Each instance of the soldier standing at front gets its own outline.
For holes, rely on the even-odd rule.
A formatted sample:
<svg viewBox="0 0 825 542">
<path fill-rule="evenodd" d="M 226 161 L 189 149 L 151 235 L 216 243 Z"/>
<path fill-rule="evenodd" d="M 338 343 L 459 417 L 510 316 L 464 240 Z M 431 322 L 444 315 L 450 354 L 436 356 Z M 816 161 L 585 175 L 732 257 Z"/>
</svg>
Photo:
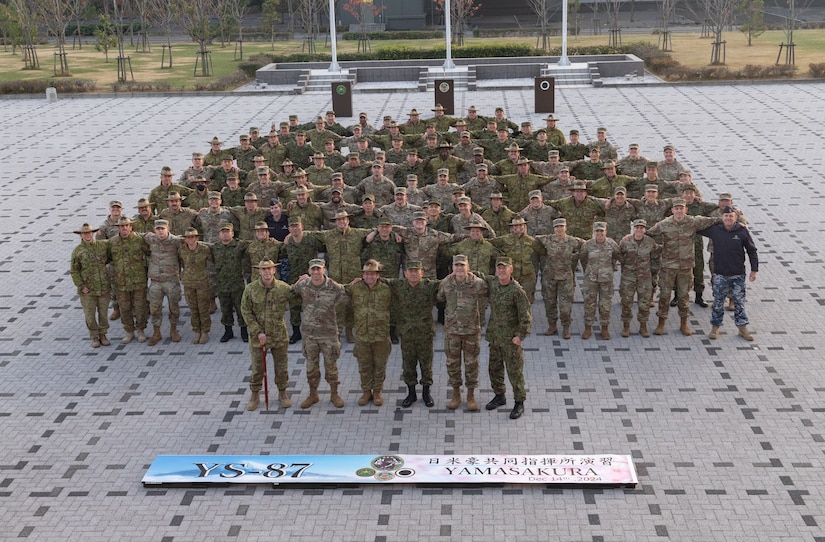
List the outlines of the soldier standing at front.
<svg viewBox="0 0 825 542">
<path fill-rule="evenodd" d="M 572 320 L 572 306 L 575 287 L 573 269 L 577 264 L 579 255 L 585 240 L 567 234 L 565 218 L 558 218 L 553 221 L 554 235 L 539 235 L 534 239 L 542 245 L 542 297 L 544 302 L 548 326 L 545 335 L 550 336 L 557 334 L 557 318 L 561 321 L 563 339 L 571 339 L 570 327 Z"/>
<path fill-rule="evenodd" d="M 219 241 L 211 246 L 212 255 L 214 259 L 216 273 L 217 295 L 220 303 L 221 315 L 221 323 L 225 326 L 225 331 L 219 342 L 225 343 L 234 337 L 233 329 L 234 321 L 233 312 L 237 317 L 243 342 L 248 342 L 248 329 L 241 310 L 241 302 L 244 289 L 243 264 L 248 241 L 234 239 L 234 227 L 230 224 L 224 224 L 221 229 L 219 235 Z"/>
<path fill-rule="evenodd" d="M 647 222 L 643 219 L 637 219 L 632 223 L 633 233 L 624 236 L 619 243 L 621 265 L 621 276 L 619 289 L 621 302 L 621 317 L 623 324 L 622 337 L 628 337 L 630 333 L 634 295 L 637 300 L 637 318 L 639 322 L 639 332 L 642 337 L 649 338 L 648 324 L 650 309 L 650 300 L 654 291 L 651 277 L 657 273 L 660 264 L 661 246 L 655 243 L 651 237 L 645 235 Z"/>
<path fill-rule="evenodd" d="M 580 253 L 580 258 L 584 271 L 584 278 L 582 286 L 584 297 L 584 311 L 585 327 L 581 339 L 589 339 L 592 333 L 592 325 L 595 320 L 597 304 L 599 311 L 599 319 L 601 326 L 601 338 L 610 340 L 609 327 L 613 288 L 614 263 L 619 260 L 619 245 L 607 236 L 607 227 L 605 222 L 596 222 L 593 227 L 593 238 L 585 242 Z"/>
<path fill-rule="evenodd" d="M 470 274 L 466 255 L 458 254 L 453 257 L 453 272 L 442 281 L 437 294 L 438 301 L 446 302 L 444 330 L 444 346 L 449 383 L 453 390 L 453 395 L 447 407 L 454 410 L 461 404 L 462 368 L 462 353 L 464 357 L 464 383 L 467 388 L 467 407 L 471 412 L 479 409 L 473 393 L 478 386 L 478 359 L 480 351 L 480 335 L 483 322 L 483 311 L 486 305 L 488 287 L 485 280 Z"/>
<path fill-rule="evenodd" d="M 185 297 L 190 310 L 190 322 L 195 335 L 191 344 L 206 344 L 211 327 L 210 305 L 213 300 L 209 274 L 209 265 L 215 263 L 209 245 L 203 242 L 198 241 L 199 234 L 197 229 L 190 228 L 185 231 L 184 236 L 185 243 L 178 250 L 178 256 L 181 263 L 182 271 L 181 280 L 183 284 Z"/>
<path fill-rule="evenodd" d="M 121 314 L 120 318 L 125 334 L 120 343 L 127 344 L 133 340 L 135 331 L 137 331 L 138 342 L 146 342 L 145 331 L 149 309 L 147 297 L 147 267 L 150 250 L 142 236 L 132 232 L 132 220 L 127 217 L 121 217 L 118 223 L 119 233 L 108 241 L 108 253 L 114 275 L 114 283 Z"/>
<path fill-rule="evenodd" d="M 110 343 L 106 336 L 109 327 L 107 313 L 111 288 L 106 268 L 107 259 L 107 241 L 95 241 L 94 234 L 99 230 L 86 223 L 75 233 L 81 236 L 81 244 L 74 249 L 71 258 L 70 269 L 73 282 L 77 288 L 84 314 L 86 324 L 93 348 L 99 348 L 102 344 L 107 347 Z"/>
<path fill-rule="evenodd" d="M 259 270 L 260 278 L 252 282 L 244 289 L 241 301 L 241 314 L 249 329 L 251 336 L 249 343 L 252 362 L 252 372 L 250 380 L 251 397 L 247 405 L 247 410 L 252 411 L 256 410 L 260 401 L 259 393 L 263 383 L 263 348 L 272 352 L 274 369 L 274 381 L 279 391 L 279 401 L 282 408 L 289 408 L 292 404 L 287 392 L 288 380 L 288 337 L 284 314 L 289 304 L 291 294 L 289 285 L 275 278 L 276 263 L 266 260 L 253 267 Z"/>
<path fill-rule="evenodd" d="M 530 331 L 532 318 L 529 301 L 525 292 L 512 277 L 513 266 L 509 257 L 499 257 L 496 262 L 495 277 L 486 277 L 490 301 L 491 311 L 487 327 L 486 338 L 489 344 L 489 363 L 488 370 L 492 388 L 496 396 L 484 407 L 488 410 L 493 410 L 506 404 L 504 375 L 505 369 L 514 393 L 514 407 L 510 414 L 510 419 L 519 419 L 525 410 L 523 404 L 526 399 L 526 390 L 523 371 L 524 363 L 522 343 Z"/>
<path fill-rule="evenodd" d="M 151 251 L 149 259 L 148 277 L 151 282 L 148 292 L 149 307 L 153 328 L 153 334 L 147 344 L 154 347 L 162 338 L 161 333 L 163 298 L 167 297 L 170 323 L 170 337 L 173 342 L 179 342 L 181 337 L 177 329 L 180 313 L 181 286 L 180 281 L 180 266 L 177 253 L 178 249 L 183 243 L 183 238 L 169 233 L 169 224 L 167 220 L 157 219 L 154 225 L 154 233 L 145 233 L 144 238 Z"/>
</svg>

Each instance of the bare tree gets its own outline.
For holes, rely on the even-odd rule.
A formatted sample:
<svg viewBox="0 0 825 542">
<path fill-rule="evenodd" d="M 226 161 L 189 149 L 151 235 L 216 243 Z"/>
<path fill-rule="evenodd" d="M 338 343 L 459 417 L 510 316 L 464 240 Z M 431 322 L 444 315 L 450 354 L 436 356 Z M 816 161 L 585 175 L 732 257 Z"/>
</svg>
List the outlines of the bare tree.
<svg viewBox="0 0 825 542">
<path fill-rule="evenodd" d="M 211 19 L 218 16 L 216 2 L 212 0 L 172 0 L 175 4 L 179 22 L 184 28 L 187 33 L 199 46 L 198 54 L 201 68 L 201 76 L 212 76 L 212 71 L 209 52 L 205 46 L 217 35 L 216 27 L 211 23 Z"/>
<path fill-rule="evenodd" d="M 41 0 L 40 3 L 42 11 L 42 16 L 50 34 L 57 40 L 57 47 L 58 51 L 55 58 L 54 71 L 54 76 L 70 76 L 67 56 L 66 51 L 66 31 L 69 24 L 76 15 L 79 5 L 78 0 Z"/>
<path fill-rule="evenodd" d="M 460 46 L 464 45 L 464 37 L 469 25 L 468 20 L 472 18 L 481 7 L 481 4 L 473 0 L 451 0 L 450 5 L 450 14 L 453 27 L 453 39 L 456 45 Z M 443 14 L 444 8 L 445 0 L 436 0 L 436 6 Z"/>
<path fill-rule="evenodd" d="M 136 52 L 151 52 L 151 47 L 148 36 L 149 22 L 149 13 L 152 9 L 151 0 L 133 0 L 133 5 L 137 15 L 139 23 L 138 40 L 136 47 Z"/>
<path fill-rule="evenodd" d="M 659 45 L 663 51 L 672 51 L 672 42 L 669 29 L 670 19 L 676 7 L 678 0 L 662 0 L 661 7 L 661 23 L 659 31 Z"/>
<path fill-rule="evenodd" d="M 114 22 L 113 26 L 116 37 L 118 52 L 117 62 L 118 82 L 125 82 L 131 78 L 133 80 L 130 58 L 125 55 L 125 28 L 124 19 L 125 13 L 129 8 L 128 0 L 112 0 L 112 12 L 111 17 Z"/>
<path fill-rule="evenodd" d="M 533 10 L 537 17 L 537 23 L 539 27 L 539 36 L 537 40 L 537 48 L 539 40 L 541 41 L 541 49 L 547 51 L 550 47 L 550 19 L 552 15 L 550 8 L 551 0 L 527 0 L 528 3 Z M 552 12 L 556 12 L 555 8 Z"/>
<path fill-rule="evenodd" d="M 608 15 L 609 25 L 610 26 L 609 33 L 610 31 L 609 45 L 613 47 L 617 47 L 621 46 L 621 27 L 619 17 L 621 7 L 624 3 L 624 0 L 606 0 L 606 11 Z"/>
<path fill-rule="evenodd" d="M 228 7 L 229 13 L 233 21 L 233 23 L 237 25 L 238 31 L 238 38 L 236 50 L 236 60 L 243 60 L 243 22 L 249 7 L 249 0 L 228 0 Z"/>
<path fill-rule="evenodd" d="M 722 38 L 725 27 L 732 25 L 735 13 L 739 0 L 700 0 L 709 19 L 714 40 L 712 47 L 710 64 L 725 64 L 725 43 Z"/>
<path fill-rule="evenodd" d="M 276 29 L 276 25 L 281 22 L 281 18 L 279 10 L 281 4 L 280 0 L 264 0 L 262 4 L 262 24 L 269 27 L 271 40 L 271 49 L 274 50 Z"/>
<path fill-rule="evenodd" d="M 303 50 L 310 54 L 314 54 L 316 51 L 315 44 L 319 31 L 318 14 L 323 11 L 324 0 L 296 0 L 296 16 L 298 24 L 305 34 Z"/>
<path fill-rule="evenodd" d="M 166 47 L 169 52 L 169 61 L 168 68 L 172 68 L 173 63 L 172 54 L 172 43 L 171 39 L 172 33 L 172 24 L 176 18 L 176 14 L 173 3 L 168 0 L 149 0 L 149 9 L 148 13 L 149 19 L 154 24 L 163 29 L 164 34 L 166 37 Z M 162 68 L 166 67 L 162 61 Z"/>
</svg>

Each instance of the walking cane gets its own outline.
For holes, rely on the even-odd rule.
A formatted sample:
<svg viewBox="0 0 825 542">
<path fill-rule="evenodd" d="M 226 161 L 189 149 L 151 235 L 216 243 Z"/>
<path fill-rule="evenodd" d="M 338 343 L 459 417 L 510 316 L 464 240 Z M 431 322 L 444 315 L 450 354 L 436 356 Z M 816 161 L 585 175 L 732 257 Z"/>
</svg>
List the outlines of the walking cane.
<svg viewBox="0 0 825 542">
<path fill-rule="evenodd" d="M 263 380 L 265 397 L 265 401 L 266 409 L 269 410 L 269 394 L 268 389 L 267 366 L 267 350 L 265 345 L 262 345 L 261 349 L 262 351 L 262 360 Z"/>
</svg>

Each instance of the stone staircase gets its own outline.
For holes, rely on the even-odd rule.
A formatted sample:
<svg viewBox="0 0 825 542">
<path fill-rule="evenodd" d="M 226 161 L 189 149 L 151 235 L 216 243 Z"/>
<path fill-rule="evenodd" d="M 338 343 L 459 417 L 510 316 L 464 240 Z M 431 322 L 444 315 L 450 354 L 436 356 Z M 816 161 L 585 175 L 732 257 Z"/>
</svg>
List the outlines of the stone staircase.
<svg viewBox="0 0 825 542">
<path fill-rule="evenodd" d="M 440 67 L 423 67 L 420 71 L 418 87 L 420 92 L 434 91 L 434 81 L 437 79 L 452 79 L 454 83 L 454 90 L 476 90 L 476 76 L 474 67 L 459 66 L 455 68 L 446 70 Z"/>
<path fill-rule="evenodd" d="M 296 94 L 302 94 L 308 92 L 331 92 L 331 83 L 343 81 L 349 81 L 354 87 L 356 80 L 356 73 L 343 69 L 337 73 L 332 73 L 326 70 L 304 70 L 300 76 L 295 91 Z"/>
<path fill-rule="evenodd" d="M 555 64 L 545 64 L 541 70 L 541 76 L 546 77 L 555 77 L 555 87 L 596 86 L 601 86 L 601 80 L 597 67 L 592 68 L 586 63 L 574 63 L 569 66 L 559 66 Z"/>
</svg>

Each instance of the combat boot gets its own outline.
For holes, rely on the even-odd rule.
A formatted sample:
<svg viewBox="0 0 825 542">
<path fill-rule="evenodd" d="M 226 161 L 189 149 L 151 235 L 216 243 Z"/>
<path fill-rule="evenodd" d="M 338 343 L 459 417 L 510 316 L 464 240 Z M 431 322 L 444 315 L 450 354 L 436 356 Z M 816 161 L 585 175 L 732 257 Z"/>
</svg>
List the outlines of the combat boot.
<svg viewBox="0 0 825 542">
<path fill-rule="evenodd" d="M 330 400 L 336 408 L 342 408 L 345 404 L 343 399 L 339 395 L 338 391 L 339 383 L 335 383 L 330 385 Z"/>
<path fill-rule="evenodd" d="M 346 327 L 345 330 L 345 335 L 346 341 L 349 345 L 354 343 L 354 338 L 353 331 L 352 327 Z"/>
<path fill-rule="evenodd" d="M 695 304 L 703 308 L 707 308 L 708 307 L 708 303 L 704 301 L 703 296 L 703 294 L 697 292 L 695 295 Z"/>
<path fill-rule="evenodd" d="M 742 325 L 744 326 L 738 326 L 739 332 L 739 336 L 743 338 L 748 341 L 753 341 L 754 339 L 753 335 L 749 332 L 747 325 Z"/>
<path fill-rule="evenodd" d="M 358 399 L 357 404 L 360 406 L 365 406 L 372 398 L 372 391 L 370 390 L 365 390 L 360 398 Z"/>
<path fill-rule="evenodd" d="M 195 332 L 195 334 L 191 344 L 199 344 L 200 342 L 200 334 L 199 332 Z"/>
<path fill-rule="evenodd" d="M 91 338 L 91 342 L 92 348 L 99 348 L 101 345 L 99 338 L 96 336 Z"/>
<path fill-rule="evenodd" d="M 134 338 L 135 337 L 134 332 L 127 332 L 124 336 L 121 341 L 121 344 L 129 344 Z"/>
<path fill-rule="evenodd" d="M 245 408 L 249 411 L 253 411 L 257 409 L 260 403 L 260 397 L 259 392 L 251 392 L 251 397 Z"/>
<path fill-rule="evenodd" d="M 547 336 L 552 336 L 557 334 L 557 325 L 554 321 L 546 331 L 545 334 Z"/>
<path fill-rule="evenodd" d="M 121 312 L 119 308 L 119 305 L 115 304 L 113 307 L 113 311 L 112 312 L 109 316 L 109 320 L 112 321 L 120 320 Z"/>
<path fill-rule="evenodd" d="M 570 339 L 571 337 L 570 326 L 568 325 L 563 325 L 562 334 L 563 339 Z"/>
<path fill-rule="evenodd" d="M 225 331 L 223 335 L 220 339 L 220 342 L 223 343 L 228 342 L 229 340 L 234 338 L 234 335 L 232 326 L 225 325 Z"/>
<path fill-rule="evenodd" d="M 372 396 L 373 400 L 373 404 L 376 406 L 382 406 L 384 402 L 382 395 L 382 390 L 373 390 Z"/>
<path fill-rule="evenodd" d="M 416 386 L 414 385 L 408 385 L 408 394 L 402 402 L 401 405 L 404 409 L 410 407 L 413 403 L 417 401 Z"/>
<path fill-rule="evenodd" d="M 199 338 L 199 344 L 206 344 L 208 341 L 208 332 L 201 332 Z"/>
<path fill-rule="evenodd" d="M 241 326 L 240 329 L 240 333 L 242 341 L 246 343 L 249 341 L 248 330 L 247 326 Z"/>
<path fill-rule="evenodd" d="M 584 330 L 581 336 L 582 340 L 586 340 L 590 338 L 592 334 L 592 326 L 590 325 L 585 325 Z"/>
<path fill-rule="evenodd" d="M 516 401 L 512 410 L 509 416 L 509 418 L 514 420 L 519 418 L 523 415 L 524 411 L 523 401 Z"/>
<path fill-rule="evenodd" d="M 670 307 L 676 307 L 678 304 L 678 297 L 676 293 L 674 291 L 674 295 L 670 302 Z"/>
<path fill-rule="evenodd" d="M 689 327 L 687 317 L 684 317 L 680 319 L 680 329 L 681 333 L 685 336 L 691 336 L 693 332 L 692 331 Z"/>
<path fill-rule="evenodd" d="M 712 326 L 711 332 L 709 333 L 708 338 L 712 340 L 715 340 L 719 338 L 720 331 L 720 327 L 718 326 Z"/>
<path fill-rule="evenodd" d="M 611 338 L 609 331 L 609 330 L 606 324 L 602 324 L 601 326 L 601 330 L 600 334 L 602 339 L 607 340 Z"/>
<path fill-rule="evenodd" d="M 630 336 L 630 322 L 628 321 L 623 323 L 623 327 L 622 329 L 621 336 L 626 338 Z"/>
<path fill-rule="evenodd" d="M 100 334 L 99 337 L 99 341 L 102 346 L 108 346 L 111 344 L 105 334 Z"/>
<path fill-rule="evenodd" d="M 478 405 L 474 396 L 474 388 L 468 388 L 467 391 L 467 399 L 466 397 L 467 409 L 470 411 L 478 411 L 479 409 Z"/>
<path fill-rule="evenodd" d="M 145 333 L 143 329 L 138 329 L 136 333 L 137 333 L 137 342 L 142 343 L 146 341 L 146 338 Z"/>
<path fill-rule="evenodd" d="M 734 311 L 735 309 L 734 303 L 732 298 L 728 298 L 728 303 L 725 309 L 725 310 L 730 311 Z"/>
<path fill-rule="evenodd" d="M 318 389 L 317 385 L 310 387 L 310 392 L 308 396 L 300 405 L 300 409 L 306 409 L 310 408 L 314 404 L 319 403 Z"/>
<path fill-rule="evenodd" d="M 648 323 L 646 322 L 640 322 L 639 325 L 639 331 L 640 335 L 644 338 L 648 338 L 650 337 L 650 333 L 648 329 Z"/>
<path fill-rule="evenodd" d="M 422 393 L 422 399 L 426 407 L 430 407 L 434 406 L 434 401 L 431 394 L 430 390 L 430 386 L 423 386 Z"/>
<path fill-rule="evenodd" d="M 294 344 L 301 340 L 302 336 L 299 325 L 293 325 L 292 328 L 293 332 L 289 339 L 289 344 Z"/>
<path fill-rule="evenodd" d="M 503 394 L 495 394 L 494 398 L 484 406 L 486 410 L 494 410 L 501 406 L 506 405 L 506 395 L 502 393 Z"/>
<path fill-rule="evenodd" d="M 181 336 L 177 329 L 177 324 L 170 324 L 170 339 L 174 342 L 178 342 L 181 340 Z"/>
<path fill-rule="evenodd" d="M 456 410 L 461 403 L 461 387 L 453 387 L 453 393 L 452 397 L 450 401 L 447 405 L 447 409 Z"/>
<path fill-rule="evenodd" d="M 665 329 L 666 319 L 660 317 L 658 323 L 657 327 L 655 328 L 654 333 L 656 335 L 665 335 L 666 333 Z"/>
<path fill-rule="evenodd" d="M 398 336 L 396 332 L 396 327 L 394 326 L 390 326 L 390 339 L 392 344 L 398 344 L 399 340 Z"/>
<path fill-rule="evenodd" d="M 286 390 L 279 390 L 279 401 L 282 408 L 288 408 L 292 406 L 292 403 Z"/>
<path fill-rule="evenodd" d="M 160 326 L 153 326 L 153 335 L 149 339 L 147 344 L 150 346 L 153 346 L 160 342 L 162 339 L 160 328 Z"/>
</svg>

